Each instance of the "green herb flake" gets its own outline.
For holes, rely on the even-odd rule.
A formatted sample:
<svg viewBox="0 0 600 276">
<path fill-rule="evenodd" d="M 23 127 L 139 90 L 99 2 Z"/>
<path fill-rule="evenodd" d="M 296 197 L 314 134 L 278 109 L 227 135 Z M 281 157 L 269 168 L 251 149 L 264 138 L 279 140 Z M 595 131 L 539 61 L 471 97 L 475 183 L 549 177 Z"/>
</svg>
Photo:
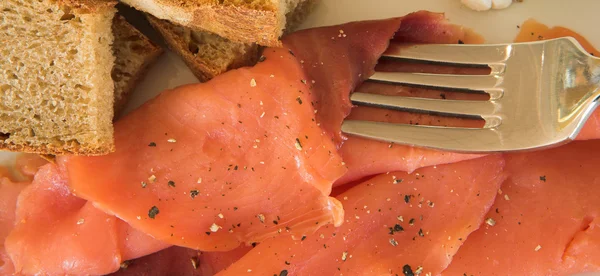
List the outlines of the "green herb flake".
<svg viewBox="0 0 600 276">
<path fill-rule="evenodd" d="M 287 276 L 288 275 L 288 271 L 286 270 L 282 270 L 279 274 L 279 276 Z"/>
<path fill-rule="evenodd" d="M 199 195 L 199 191 L 195 189 L 193 190 L 191 190 L 190 193 L 190 197 L 193 199 L 197 196 Z"/>
</svg>

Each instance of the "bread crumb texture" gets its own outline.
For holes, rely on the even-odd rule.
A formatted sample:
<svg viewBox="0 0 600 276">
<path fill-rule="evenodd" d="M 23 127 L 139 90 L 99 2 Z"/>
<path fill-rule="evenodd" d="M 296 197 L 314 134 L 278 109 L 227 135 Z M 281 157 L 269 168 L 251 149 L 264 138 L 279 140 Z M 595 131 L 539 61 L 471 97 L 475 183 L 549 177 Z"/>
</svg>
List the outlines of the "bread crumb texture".
<svg viewBox="0 0 600 276">
<path fill-rule="evenodd" d="M 286 15 L 307 0 L 196 0 L 192 1 L 184 0 L 122 0 L 122 2 L 156 17 L 194 30 L 211 32 L 235 42 L 246 43 L 256 43 L 260 45 L 276 47 L 281 46 L 280 38 L 286 26 Z"/>
<path fill-rule="evenodd" d="M 145 74 L 151 63 L 153 63 L 163 51 L 160 47 L 151 42 L 147 37 L 130 24 L 121 16 L 117 14 L 114 18 L 112 27 L 114 38 L 113 48 L 115 59 L 115 64 L 112 70 L 111 76 L 114 82 L 115 88 L 114 96 L 115 100 L 114 105 L 115 115 L 118 115 L 119 111 L 125 106 L 130 94 L 141 79 Z"/>
<path fill-rule="evenodd" d="M 240 67 L 253 65 L 258 58 L 258 45 L 251 43 L 245 43 L 233 42 L 227 39 L 212 33 L 200 31 L 194 31 L 188 28 L 158 19 L 148 14 L 148 19 L 154 28 L 160 32 L 170 48 L 182 57 L 185 62 L 195 75 L 201 82 L 205 82 L 226 71 Z"/>
<path fill-rule="evenodd" d="M 114 59 L 111 46 L 113 39 L 111 28 L 113 17 L 115 13 L 114 2 L 95 0 L 63 0 L 59 1 L 45 0 L 1 0 L 0 5 L 3 19 L 0 23 L 0 99 L 0 149 L 4 149 L 47 154 L 64 154 L 68 153 L 92 155 L 104 154 L 114 150 L 112 120 L 113 114 L 114 86 L 111 76 Z"/>
</svg>

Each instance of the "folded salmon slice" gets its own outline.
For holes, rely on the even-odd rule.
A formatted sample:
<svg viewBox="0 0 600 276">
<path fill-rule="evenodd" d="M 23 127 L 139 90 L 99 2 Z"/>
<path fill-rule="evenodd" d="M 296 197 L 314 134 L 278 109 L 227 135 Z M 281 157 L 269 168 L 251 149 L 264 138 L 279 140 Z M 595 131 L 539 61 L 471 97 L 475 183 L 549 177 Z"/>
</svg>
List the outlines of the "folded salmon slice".
<svg viewBox="0 0 600 276">
<path fill-rule="evenodd" d="M 315 121 L 306 78 L 294 56 L 286 49 L 267 49 L 261 62 L 254 67 L 231 71 L 207 83 L 187 86 L 165 92 L 115 124 L 115 140 L 117 151 L 111 155 L 96 157 L 68 157 L 58 160 L 68 173 L 71 187 L 76 195 L 91 201 L 98 207 L 121 218 L 136 228 L 158 239 L 175 245 L 208 251 L 225 251 L 237 248 L 242 243 L 258 242 L 269 237 L 291 233 L 299 236 L 313 232 L 320 226 L 330 223 L 340 225 L 343 211 L 339 202 L 329 196 L 333 182 L 346 172 L 333 144 Z"/>
<path fill-rule="evenodd" d="M 8 168 L 0 167 L 0 275 L 11 275 L 15 272 L 13 264 L 5 249 L 4 242 L 6 238 L 13 229 L 15 224 L 17 204 L 17 199 L 22 190 L 26 188 L 30 184 L 34 174 L 39 168 L 47 162 L 35 154 L 22 154 L 16 157 L 15 172 L 21 177 L 23 177 L 27 180 L 20 182 L 15 180 L 15 176 Z"/>
<path fill-rule="evenodd" d="M 277 237 L 261 243 L 238 261 L 217 275 L 418 275 L 437 275 L 449 264 L 454 254 L 469 234 L 476 229 L 483 220 L 496 195 L 497 190 L 504 179 L 503 171 L 504 161 L 499 155 L 473 160 L 421 169 L 412 174 L 400 172 L 379 175 L 352 188 L 337 197 L 344 205 L 346 215 L 344 224 L 338 228 L 327 226 L 320 229 L 314 234 L 295 241 L 287 237 Z"/>
<path fill-rule="evenodd" d="M 444 275 L 568 275 L 581 272 L 600 271 L 600 176 L 596 173 L 600 158 L 597 153 L 600 149 L 600 141 L 576 142 L 551 150 L 506 155 L 506 171 L 509 177 L 502 186 L 496 201 L 486 216 L 490 220 L 469 236 L 466 242 L 460 249 Z"/>
<path fill-rule="evenodd" d="M 335 184 L 340 185 L 370 175 L 391 171 L 412 171 L 420 167 L 454 162 L 481 157 L 479 155 L 451 153 L 411 147 L 380 142 L 354 137 L 344 137 L 340 128 L 343 119 L 350 114 L 352 105 L 349 99 L 350 92 L 356 91 L 392 95 L 424 96 L 423 89 L 381 84 L 364 83 L 373 73 L 380 56 L 388 47 L 390 40 L 397 43 L 481 43 L 483 39 L 468 29 L 448 23 L 442 14 L 426 12 L 416 12 L 400 18 L 376 21 L 357 22 L 336 26 L 305 30 L 294 33 L 283 38 L 284 46 L 289 47 L 295 53 L 313 84 L 313 105 L 317 112 L 317 120 L 341 148 L 340 152 L 348 169 L 348 173 Z M 416 71 L 439 72 L 441 68 L 433 66 L 389 62 L 378 66 L 378 71 Z M 350 119 L 378 121 L 390 121 L 386 115 L 391 111 L 380 111 L 364 107 L 354 107 Z M 432 120 L 419 114 L 401 113 L 396 122 L 401 123 L 424 124 Z M 456 119 L 437 116 L 435 120 L 442 120 L 437 125 L 445 125 Z M 454 93 L 467 99 L 479 98 L 479 95 L 467 95 L 463 93 Z M 462 68 L 452 73 L 469 73 L 473 70 Z M 437 91 L 436 96 L 445 93 Z"/>
<path fill-rule="evenodd" d="M 164 248 L 168 246 L 132 228 L 114 216 L 97 209 L 93 204 L 71 194 L 66 179 L 55 164 L 47 164 L 35 176 L 33 183 L 18 193 L 11 194 L 14 204 L 17 208 L 8 209 L 13 215 L 17 225 L 11 225 L 10 232 L 4 243 L 6 250 L 12 261 L 15 271 L 27 275 L 37 274 L 46 275 L 94 275 L 110 273 L 117 270 L 122 260 L 133 259 Z"/>
<path fill-rule="evenodd" d="M 0 275 L 12 275 L 14 268 L 11 260 L 5 250 L 4 245 L 4 241 L 14 226 L 15 220 L 16 201 L 19 194 L 29 183 L 24 183 L 14 182 L 10 179 L 10 175 L 7 169 L 3 168 L 0 168 Z"/>
</svg>

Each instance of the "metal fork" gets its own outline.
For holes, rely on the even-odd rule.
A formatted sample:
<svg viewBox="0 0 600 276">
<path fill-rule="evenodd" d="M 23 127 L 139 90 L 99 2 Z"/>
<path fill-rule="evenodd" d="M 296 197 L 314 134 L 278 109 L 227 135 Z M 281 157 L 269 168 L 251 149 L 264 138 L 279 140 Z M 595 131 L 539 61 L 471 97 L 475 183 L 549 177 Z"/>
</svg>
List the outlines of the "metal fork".
<svg viewBox="0 0 600 276">
<path fill-rule="evenodd" d="M 404 46 L 392 44 L 383 56 L 388 58 L 468 66 L 487 66 L 492 69 L 490 75 L 460 75 L 384 72 L 377 72 L 370 77 L 370 81 L 472 92 L 484 92 L 490 95 L 489 101 L 442 100 L 368 94 L 357 91 L 351 95 L 351 101 L 355 104 L 407 111 L 428 112 L 453 116 L 475 116 L 485 120 L 485 126 L 481 128 L 442 127 L 347 120 L 342 124 L 342 131 L 348 134 L 395 143 L 461 152 L 499 152 L 528 150 L 562 144 L 574 139 L 597 106 L 600 95 L 600 60 L 587 53 L 574 38 L 561 38 L 539 42 L 487 45 L 439 45 L 433 44 Z"/>
</svg>

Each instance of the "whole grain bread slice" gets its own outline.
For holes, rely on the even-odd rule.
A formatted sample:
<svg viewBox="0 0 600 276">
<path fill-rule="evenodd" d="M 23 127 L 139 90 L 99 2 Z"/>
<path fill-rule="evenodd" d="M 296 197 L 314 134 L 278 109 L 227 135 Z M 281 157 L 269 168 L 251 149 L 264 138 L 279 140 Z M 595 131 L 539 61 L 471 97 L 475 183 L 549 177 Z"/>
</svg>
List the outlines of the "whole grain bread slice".
<svg viewBox="0 0 600 276">
<path fill-rule="evenodd" d="M 166 20 L 159 19 L 151 15 L 147 15 L 148 20 L 153 27 L 162 35 L 169 48 L 180 56 L 198 79 L 202 82 L 207 81 L 220 74 L 229 70 L 245 66 L 250 66 L 256 63 L 259 57 L 260 47 L 255 43 L 245 43 L 235 42 L 212 33 L 204 31 L 196 31 L 170 22 Z M 312 8 L 316 0 L 305 0 L 298 5 L 295 10 L 287 14 L 287 25 L 285 32 L 291 32 L 304 20 Z"/>
<path fill-rule="evenodd" d="M 114 98 L 114 85 L 110 75 L 114 62 L 111 45 L 113 41 L 112 25 L 116 2 L 103 0 L 1 0 L 0 5 L 3 20 L 0 20 L 0 99 L 0 149 L 47 154 L 77 154 L 96 155 L 109 153 L 114 150 L 112 119 Z"/>
<path fill-rule="evenodd" d="M 179 55 L 194 74 L 201 82 L 205 82 L 226 71 L 237 68 L 254 64 L 258 58 L 258 45 L 254 43 L 245 43 L 233 42 L 229 40 L 208 32 L 197 31 L 162 20 L 147 14 L 148 22 L 162 35 L 168 47 Z"/>
<path fill-rule="evenodd" d="M 127 102 L 131 93 L 140 80 L 144 77 L 147 70 L 154 61 L 163 53 L 163 49 L 154 43 L 147 37 L 126 21 L 121 15 L 117 14 L 114 19 L 112 28 L 114 36 L 113 50 L 115 57 L 115 64 L 112 70 L 111 76 L 115 84 L 114 102 L 115 118 L 118 118 L 119 113 L 123 108 Z"/>
<path fill-rule="evenodd" d="M 279 39 L 287 24 L 287 15 L 308 0 L 255 0 L 251 1 L 241 0 L 222 0 L 218 1 L 210 0 L 121 0 L 125 3 L 139 10 L 150 14 L 160 19 L 167 20 L 171 22 L 196 31 L 205 31 L 216 34 L 235 42 L 250 43 L 255 43 L 266 46 L 280 46 Z"/>
<path fill-rule="evenodd" d="M 156 59 L 164 52 L 163 49 L 155 44 L 147 37 L 126 21 L 123 16 L 118 14 L 114 16 L 112 28 L 114 36 L 113 50 L 115 57 L 115 62 L 111 76 L 114 82 L 115 89 L 114 98 L 114 103 L 115 119 L 117 119 L 119 113 L 124 107 L 137 83 L 143 79 L 147 70 Z M 55 156 L 51 154 L 42 154 L 41 157 L 51 162 L 55 162 Z"/>
</svg>

